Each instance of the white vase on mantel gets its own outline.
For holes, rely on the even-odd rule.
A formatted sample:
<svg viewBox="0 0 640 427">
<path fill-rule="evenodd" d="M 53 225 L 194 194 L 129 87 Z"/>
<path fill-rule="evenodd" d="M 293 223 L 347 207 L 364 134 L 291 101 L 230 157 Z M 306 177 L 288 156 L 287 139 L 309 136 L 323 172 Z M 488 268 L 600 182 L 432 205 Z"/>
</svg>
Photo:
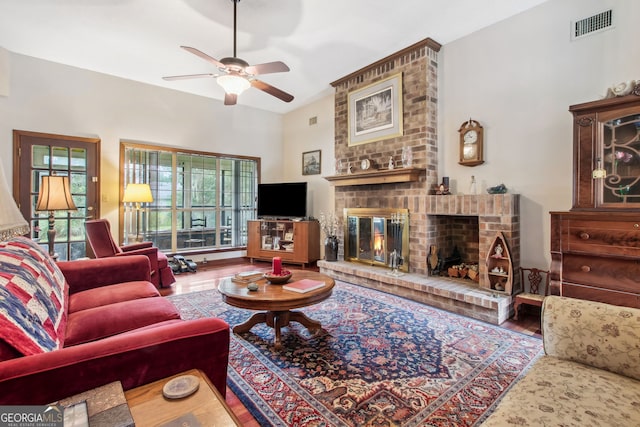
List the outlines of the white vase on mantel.
<svg viewBox="0 0 640 427">
<path fill-rule="evenodd" d="M 404 146 L 402 150 L 402 161 L 403 167 L 407 168 L 412 167 L 413 162 L 413 158 L 412 147 L 408 146 Z"/>
<path fill-rule="evenodd" d="M 474 195 L 478 194 L 477 193 L 477 187 L 476 183 L 475 176 L 471 176 L 471 180 L 469 190 L 469 194 Z"/>
</svg>

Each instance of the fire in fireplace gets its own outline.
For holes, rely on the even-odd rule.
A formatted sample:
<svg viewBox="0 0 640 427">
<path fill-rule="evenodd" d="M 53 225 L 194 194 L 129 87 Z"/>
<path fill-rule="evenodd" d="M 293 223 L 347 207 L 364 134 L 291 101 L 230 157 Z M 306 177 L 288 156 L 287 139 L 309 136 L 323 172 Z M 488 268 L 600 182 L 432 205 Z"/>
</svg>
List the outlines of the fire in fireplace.
<svg viewBox="0 0 640 427">
<path fill-rule="evenodd" d="M 372 265 L 384 266 L 403 271 L 409 271 L 409 214 L 407 209 L 346 208 L 344 212 L 344 221 L 345 227 L 344 252 L 346 261 L 360 262 Z"/>
</svg>

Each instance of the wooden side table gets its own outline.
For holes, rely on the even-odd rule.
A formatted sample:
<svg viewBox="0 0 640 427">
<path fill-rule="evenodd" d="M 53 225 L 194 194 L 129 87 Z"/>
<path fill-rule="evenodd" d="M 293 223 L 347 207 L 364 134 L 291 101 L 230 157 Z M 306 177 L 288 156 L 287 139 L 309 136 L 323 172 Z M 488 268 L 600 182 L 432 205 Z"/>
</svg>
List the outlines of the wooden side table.
<svg viewBox="0 0 640 427">
<path fill-rule="evenodd" d="M 136 427 L 151 426 L 160 426 L 182 417 L 194 416 L 202 427 L 208 426 L 215 427 L 241 426 L 240 422 L 227 405 L 224 399 L 206 376 L 201 371 L 195 369 L 126 391 L 125 396 L 135 423 Z M 193 394 L 184 398 L 172 400 L 164 398 L 162 391 L 165 384 L 170 380 L 181 375 L 193 375 L 199 378 L 200 382 L 199 389 Z"/>
</svg>

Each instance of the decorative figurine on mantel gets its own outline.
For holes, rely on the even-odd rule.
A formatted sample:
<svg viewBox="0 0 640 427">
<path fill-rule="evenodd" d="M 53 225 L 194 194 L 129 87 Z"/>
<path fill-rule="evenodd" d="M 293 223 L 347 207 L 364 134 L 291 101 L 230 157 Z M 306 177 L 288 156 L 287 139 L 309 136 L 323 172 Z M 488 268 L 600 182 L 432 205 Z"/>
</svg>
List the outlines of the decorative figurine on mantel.
<svg viewBox="0 0 640 427">
<path fill-rule="evenodd" d="M 487 192 L 490 194 L 505 194 L 507 191 L 507 189 L 505 185 L 503 184 L 499 184 L 499 185 L 492 187 L 487 188 Z"/>
<path fill-rule="evenodd" d="M 394 163 L 393 156 L 390 156 L 388 164 L 388 168 L 389 170 L 393 170 L 395 165 Z"/>
<path fill-rule="evenodd" d="M 437 186 L 436 194 L 439 195 L 446 195 L 450 194 L 449 183 L 449 177 L 443 177 L 443 179 L 442 183 Z"/>
</svg>

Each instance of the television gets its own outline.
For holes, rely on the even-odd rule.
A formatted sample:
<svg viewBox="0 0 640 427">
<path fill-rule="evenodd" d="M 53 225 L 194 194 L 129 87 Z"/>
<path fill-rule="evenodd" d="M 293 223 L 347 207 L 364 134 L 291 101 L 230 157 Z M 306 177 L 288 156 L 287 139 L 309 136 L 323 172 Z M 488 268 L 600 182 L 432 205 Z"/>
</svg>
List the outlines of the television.
<svg viewBox="0 0 640 427">
<path fill-rule="evenodd" d="M 258 185 L 257 212 L 258 218 L 301 218 L 306 217 L 307 199 L 307 182 L 291 182 L 289 183 L 264 183 Z"/>
</svg>

